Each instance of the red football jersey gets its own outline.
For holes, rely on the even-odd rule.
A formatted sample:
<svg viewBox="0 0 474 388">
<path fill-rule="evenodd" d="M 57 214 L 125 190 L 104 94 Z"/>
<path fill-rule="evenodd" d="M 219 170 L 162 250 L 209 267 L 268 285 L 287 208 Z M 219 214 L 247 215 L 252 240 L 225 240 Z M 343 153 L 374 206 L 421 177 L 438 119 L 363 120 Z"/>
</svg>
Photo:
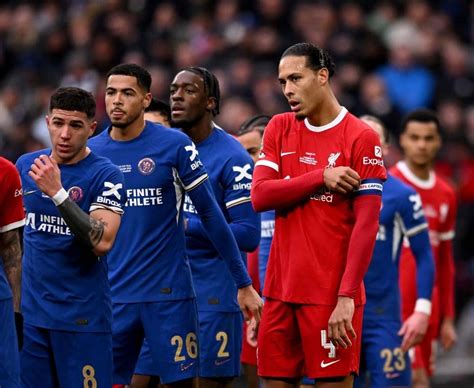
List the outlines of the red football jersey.
<svg viewBox="0 0 474 388">
<path fill-rule="evenodd" d="M 23 226 L 25 222 L 21 186 L 19 175 L 14 165 L 9 161 L 4 158 L 0 157 L 0 234 L 17 228 Z"/>
<path fill-rule="evenodd" d="M 454 238 L 456 214 L 456 198 L 455 193 L 448 183 L 443 180 L 432 171 L 429 176 L 428 180 L 421 180 L 413 174 L 404 161 L 400 161 L 390 170 L 394 175 L 414 188 L 420 195 L 425 215 L 429 225 L 429 232 L 435 265 L 436 274 L 433 295 L 433 303 L 432 322 L 438 323 L 440 316 L 454 317 L 454 264 L 451 250 L 442 250 L 442 244 L 448 243 Z M 416 265 L 410 249 L 403 247 L 400 262 L 400 282 L 402 297 L 403 318 L 408 317 L 413 311 L 417 296 L 416 285 Z"/>
<path fill-rule="evenodd" d="M 383 181 L 386 177 L 386 171 L 383 163 L 379 137 L 370 127 L 342 108 L 338 116 L 330 123 L 320 127 L 313 126 L 306 120 L 298 121 L 293 113 L 286 113 L 274 116 L 265 130 L 262 153 L 255 167 L 264 166 L 274 169 L 281 180 L 300 176 L 313 170 L 341 166 L 349 166 L 359 173 L 362 180 L 359 190 L 352 195 L 340 195 L 321 189 L 308 199 L 286 210 L 277 210 L 274 236 L 268 262 L 264 296 L 292 303 L 335 305 L 341 281 L 346 265 L 349 242 L 355 219 L 352 207 L 355 195 L 368 194 L 381 195 Z M 354 299 L 356 305 L 364 304 L 365 297 L 361 283 Z"/>
</svg>

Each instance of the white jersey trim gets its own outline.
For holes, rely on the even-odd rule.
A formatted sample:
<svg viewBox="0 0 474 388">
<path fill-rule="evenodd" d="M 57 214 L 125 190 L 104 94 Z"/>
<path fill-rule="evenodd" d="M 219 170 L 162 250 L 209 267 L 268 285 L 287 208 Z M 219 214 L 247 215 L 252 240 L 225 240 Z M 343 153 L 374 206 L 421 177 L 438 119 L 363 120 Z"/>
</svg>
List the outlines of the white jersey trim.
<svg viewBox="0 0 474 388">
<path fill-rule="evenodd" d="M 183 185 L 185 190 L 188 191 L 192 190 L 208 178 L 208 174 L 203 174 L 205 175 L 202 175 L 186 186 Z"/>
<path fill-rule="evenodd" d="M 246 196 L 248 197 L 241 197 L 237 199 L 229 201 L 225 204 L 227 209 L 237 205 L 248 202 L 252 201 L 251 200 L 250 196 Z"/>
<path fill-rule="evenodd" d="M 408 230 L 404 233 L 407 237 L 411 237 L 415 235 L 428 228 L 428 224 L 427 223 L 423 223 L 423 224 L 418 225 Z"/>
<path fill-rule="evenodd" d="M 399 161 L 396 165 L 397 167 L 406 179 L 418 187 L 427 190 L 432 189 L 435 185 L 436 177 L 433 171 L 429 171 L 429 176 L 427 180 L 423 180 L 418 177 L 410 170 L 405 161 Z"/>
<path fill-rule="evenodd" d="M 322 132 L 332 128 L 336 126 L 343 120 L 345 116 L 348 112 L 346 108 L 342 107 L 340 112 L 338 114 L 334 120 L 329 123 L 322 126 L 315 126 L 309 123 L 309 120 L 305 117 L 304 122 L 306 126 L 310 131 L 317 132 Z"/>
<path fill-rule="evenodd" d="M 102 204 L 91 204 L 89 211 L 90 212 L 101 209 L 108 210 L 120 215 L 124 214 L 124 210 L 122 208 L 118 207 L 110 206 L 106 206 Z"/>
<path fill-rule="evenodd" d="M 440 233 L 438 235 L 439 240 L 442 241 L 446 241 L 451 240 L 455 237 L 455 233 L 452 229 L 451 231 Z"/>
<path fill-rule="evenodd" d="M 279 167 L 277 163 L 267 160 L 259 160 L 255 165 L 255 167 L 260 166 L 265 166 L 269 167 L 273 169 L 277 172 L 279 172 Z"/>
<path fill-rule="evenodd" d="M 22 219 L 22 220 L 11 223 L 2 227 L 0 227 L 0 233 L 4 233 L 8 231 L 13 230 L 25 225 L 25 218 Z"/>
</svg>

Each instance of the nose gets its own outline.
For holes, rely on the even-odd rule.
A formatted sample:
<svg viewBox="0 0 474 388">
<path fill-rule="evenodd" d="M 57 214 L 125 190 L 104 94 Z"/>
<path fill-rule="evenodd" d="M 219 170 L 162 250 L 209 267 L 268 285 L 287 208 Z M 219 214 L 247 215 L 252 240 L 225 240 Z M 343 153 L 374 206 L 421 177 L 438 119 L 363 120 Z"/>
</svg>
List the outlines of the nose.
<svg viewBox="0 0 474 388">
<path fill-rule="evenodd" d="M 291 83 L 288 82 L 287 81 L 283 87 L 283 92 L 285 96 L 285 97 L 289 98 L 290 97 L 294 94 L 292 90 Z"/>
<path fill-rule="evenodd" d="M 71 130 L 69 126 L 70 125 L 64 125 L 61 129 L 60 133 L 60 137 L 63 139 L 69 139 L 71 136 Z"/>
<path fill-rule="evenodd" d="M 172 92 L 171 91 L 170 97 L 172 101 L 176 101 L 183 100 L 183 94 L 181 88 L 177 88 L 177 89 Z"/>
</svg>

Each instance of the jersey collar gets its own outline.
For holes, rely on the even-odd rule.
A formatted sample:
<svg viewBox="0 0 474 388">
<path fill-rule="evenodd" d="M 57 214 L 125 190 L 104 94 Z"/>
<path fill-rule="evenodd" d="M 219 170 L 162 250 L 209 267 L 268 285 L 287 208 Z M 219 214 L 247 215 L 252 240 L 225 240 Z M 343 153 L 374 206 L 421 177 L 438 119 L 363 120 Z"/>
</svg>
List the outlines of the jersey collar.
<svg viewBox="0 0 474 388">
<path fill-rule="evenodd" d="M 428 179 L 424 180 L 416 176 L 409 168 L 405 161 L 400 161 L 397 163 L 397 167 L 402 174 L 403 174 L 406 179 L 418 187 L 427 190 L 432 189 L 435 185 L 435 175 L 433 171 L 430 171 Z"/>
<path fill-rule="evenodd" d="M 332 128 L 338 125 L 344 118 L 348 111 L 345 107 L 342 107 L 341 110 L 334 120 L 329 123 L 322 126 L 315 126 L 309 123 L 308 119 L 306 117 L 304 120 L 305 125 L 310 131 L 317 132 L 322 132 Z"/>
</svg>

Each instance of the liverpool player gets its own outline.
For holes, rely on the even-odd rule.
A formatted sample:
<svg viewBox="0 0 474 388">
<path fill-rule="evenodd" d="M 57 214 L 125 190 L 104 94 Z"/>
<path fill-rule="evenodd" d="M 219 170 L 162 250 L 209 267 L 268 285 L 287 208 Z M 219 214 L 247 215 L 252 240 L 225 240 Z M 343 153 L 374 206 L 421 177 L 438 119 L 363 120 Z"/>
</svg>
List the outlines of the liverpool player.
<svg viewBox="0 0 474 388">
<path fill-rule="evenodd" d="M 1 259 L 0 266 L 0 314 L 1 318 L 0 325 L 0 366 L 0 386 L 11 387 L 20 386 L 19 354 L 18 349 L 22 346 L 23 320 L 20 310 L 21 278 L 21 247 L 18 229 L 24 225 L 25 221 L 22 198 L 22 192 L 20 178 L 14 164 L 0 156 L 0 255 Z"/>
<path fill-rule="evenodd" d="M 431 308 L 431 297 L 434 280 L 434 264 L 429 242 L 428 227 L 423 212 L 419 195 L 411 188 L 389 174 L 383 190 L 379 229 L 372 259 L 364 281 L 367 297 L 364 314 L 362 338 L 361 371 L 355 382 L 355 387 L 363 387 L 368 373 L 371 387 L 409 387 L 411 383 L 411 370 L 407 349 L 421 341 L 427 330 Z M 418 300 L 410 316 L 401 326 L 401 314 L 399 284 L 399 260 L 403 237 L 408 237 L 411 250 L 416 258 L 417 286 Z M 372 116 L 364 116 L 360 118 L 377 132 L 381 140 L 383 154 L 387 154 L 388 132 L 381 121 Z"/>
<path fill-rule="evenodd" d="M 334 72 L 334 65 L 327 52 L 308 43 L 297 43 L 283 53 L 279 65 L 279 79 L 283 92 L 291 107 L 292 112 L 274 116 L 265 130 L 263 149 L 255 170 L 252 191 L 252 203 L 257 211 L 276 209 L 275 232 L 266 274 L 264 294 L 267 298 L 258 337 L 259 350 L 258 369 L 267 387 L 294 387 L 305 373 L 323 386 L 329 380 L 334 387 L 351 387 L 353 380 L 352 374 L 358 371 L 363 307 L 365 295 L 362 283 L 374 247 L 381 204 L 382 184 L 386 177 L 379 138 L 373 130 L 340 106 L 332 91 L 329 81 Z"/>
<path fill-rule="evenodd" d="M 433 171 L 433 165 L 437 154 L 441 146 L 440 126 L 436 114 L 428 110 L 422 109 L 411 112 L 403 120 L 400 144 L 404 153 L 404 160 L 397 163 L 391 170 L 392 174 L 411 186 L 420 194 L 429 228 L 431 244 L 435 263 L 435 286 L 433 290 L 431 319 L 427 334 L 421 344 L 415 347 L 413 363 L 413 387 L 429 387 L 429 377 L 433 372 L 435 355 L 434 351 L 435 341 L 439 336 L 443 348 L 450 349 L 456 341 L 456 333 L 453 322 L 454 318 L 454 264 L 452 244 L 456 214 L 456 205 L 455 194 L 452 188 Z M 409 251 L 404 249 L 402 253 L 400 278 L 401 282 L 403 318 L 409 317 L 417 300 L 414 259 Z"/>
</svg>

